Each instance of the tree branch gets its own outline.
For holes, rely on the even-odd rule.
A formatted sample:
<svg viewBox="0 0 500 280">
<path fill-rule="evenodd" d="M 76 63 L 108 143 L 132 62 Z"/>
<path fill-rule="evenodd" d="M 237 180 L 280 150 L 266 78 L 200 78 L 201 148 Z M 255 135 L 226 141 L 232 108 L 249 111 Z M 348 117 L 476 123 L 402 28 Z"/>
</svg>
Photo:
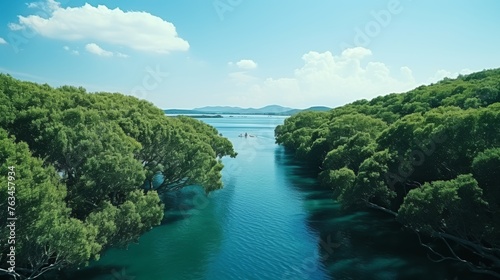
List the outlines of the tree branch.
<svg viewBox="0 0 500 280">
<path fill-rule="evenodd" d="M 397 213 L 391 210 L 373 203 L 366 200 L 363 200 L 366 204 L 369 207 L 375 209 L 380 210 L 386 213 L 390 214 L 395 217 L 397 216 Z"/>
<path fill-rule="evenodd" d="M 440 253 L 435 250 L 429 245 L 422 242 L 419 232 L 414 231 L 417 235 L 420 245 L 428 249 L 430 252 L 439 257 L 439 259 L 433 259 L 428 255 L 429 259 L 434 262 L 441 262 L 447 260 L 453 261 L 457 261 L 464 264 L 468 266 L 471 271 L 476 273 L 485 274 L 499 278 L 500 278 L 500 273 L 496 272 L 500 267 L 498 264 L 500 260 L 497 256 L 486 253 L 483 249 L 489 249 L 464 239 L 442 232 L 436 232 L 431 235 L 432 237 L 436 237 L 443 241 L 449 250 L 452 256 L 446 256 Z M 491 261 L 493 265 L 491 267 L 483 265 L 477 265 L 470 261 L 463 258 L 459 257 L 449 243 L 448 240 L 454 241 L 456 243 L 466 248 L 474 253 L 479 253 L 478 256 L 485 259 Z"/>
</svg>

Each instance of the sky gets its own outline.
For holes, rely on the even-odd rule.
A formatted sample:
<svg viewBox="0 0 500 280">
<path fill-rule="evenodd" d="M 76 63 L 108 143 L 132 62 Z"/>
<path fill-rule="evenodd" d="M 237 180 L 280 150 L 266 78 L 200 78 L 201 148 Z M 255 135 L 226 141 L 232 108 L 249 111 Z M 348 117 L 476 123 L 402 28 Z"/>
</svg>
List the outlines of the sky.
<svg viewBox="0 0 500 280">
<path fill-rule="evenodd" d="M 404 92 L 423 84 L 433 83 L 445 78 L 500 67 L 500 1 L 426 0 L 319 0 L 315 1 L 283 0 L 268 1 L 262 0 L 169 0 L 122 1 L 112 0 L 45 0 L 32 2 L 0 1 L 0 71 L 19 79 L 48 84 L 55 87 L 64 85 L 83 86 L 90 92 L 118 92 L 148 100 L 162 109 L 173 108 L 187 109 L 208 106 L 233 106 L 258 108 L 272 104 L 301 109 L 316 105 L 335 107 L 361 99 L 368 99 L 395 92 Z"/>
</svg>

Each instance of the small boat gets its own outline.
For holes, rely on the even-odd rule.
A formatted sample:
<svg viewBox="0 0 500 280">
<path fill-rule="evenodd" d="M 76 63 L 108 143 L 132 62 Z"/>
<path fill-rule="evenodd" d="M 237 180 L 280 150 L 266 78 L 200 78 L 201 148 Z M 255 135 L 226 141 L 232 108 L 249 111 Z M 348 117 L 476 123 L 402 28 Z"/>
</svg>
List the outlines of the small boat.
<svg viewBox="0 0 500 280">
<path fill-rule="evenodd" d="M 251 137 L 257 137 L 255 135 L 251 135 L 251 134 L 246 133 L 244 134 L 239 134 L 238 137 L 246 137 L 244 138 Z"/>
</svg>

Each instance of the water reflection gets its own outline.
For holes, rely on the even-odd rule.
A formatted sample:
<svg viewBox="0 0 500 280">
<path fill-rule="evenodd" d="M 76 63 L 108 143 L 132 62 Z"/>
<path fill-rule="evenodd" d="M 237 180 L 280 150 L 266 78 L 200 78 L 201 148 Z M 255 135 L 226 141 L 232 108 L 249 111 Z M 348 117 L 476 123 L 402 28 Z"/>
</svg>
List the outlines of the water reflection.
<svg viewBox="0 0 500 280">
<path fill-rule="evenodd" d="M 138 244 L 132 244 L 126 249 L 110 249 L 102 256 L 100 261 L 92 263 L 89 267 L 69 275 L 65 279 L 86 280 L 115 279 L 113 280 L 128 279 L 143 280 L 150 279 L 203 279 L 206 272 L 206 266 L 217 252 L 223 239 L 223 231 L 221 225 L 218 221 L 219 205 L 215 205 L 204 193 L 202 189 L 197 187 L 189 187 L 180 191 L 168 194 L 165 198 L 167 207 L 162 225 L 155 228 L 141 237 Z M 225 194 L 230 196 L 230 191 Z"/>
<path fill-rule="evenodd" d="M 275 149 L 275 163 L 281 166 L 289 185 L 302 194 L 303 200 L 303 206 L 307 212 L 307 224 L 311 231 L 318 233 L 318 242 L 319 258 L 328 271 L 330 279 L 382 279 L 386 280 L 407 279 L 453 279 L 458 273 L 465 275 L 463 271 L 453 271 L 454 267 L 449 264 L 437 264 L 430 261 L 427 257 L 427 251 L 419 245 L 418 240 L 411 232 L 405 231 L 390 217 L 383 213 L 375 211 L 367 211 L 347 212 L 342 210 L 339 204 L 331 199 L 331 190 L 322 188 L 315 179 L 317 172 L 310 168 L 306 168 L 294 159 L 292 155 L 281 149 Z M 469 279 L 477 279 L 477 275 L 468 275 Z"/>
<path fill-rule="evenodd" d="M 190 187 L 175 193 L 170 193 L 164 198 L 167 204 L 166 215 L 162 225 L 143 235 L 137 244 L 131 244 L 127 250 L 111 249 L 104 254 L 99 262 L 93 262 L 89 268 L 67 275 L 65 279 L 118 280 L 123 279 L 196 280 L 268 279 L 272 280 L 301 279 L 321 280 L 328 279 L 452 279 L 457 274 L 449 264 L 434 264 L 426 258 L 426 251 L 419 246 L 415 236 L 400 229 L 399 225 L 382 213 L 365 211 L 343 212 L 331 196 L 331 190 L 320 188 L 316 179 L 317 169 L 306 168 L 294 160 L 292 156 L 274 143 L 273 132 L 275 126 L 282 122 L 284 118 L 237 118 L 207 119 L 224 135 L 231 140 L 240 155 L 235 159 L 224 159 L 223 181 L 225 187 L 206 196 L 200 188 Z M 237 136 L 246 131 L 257 137 L 242 138 Z"/>
</svg>

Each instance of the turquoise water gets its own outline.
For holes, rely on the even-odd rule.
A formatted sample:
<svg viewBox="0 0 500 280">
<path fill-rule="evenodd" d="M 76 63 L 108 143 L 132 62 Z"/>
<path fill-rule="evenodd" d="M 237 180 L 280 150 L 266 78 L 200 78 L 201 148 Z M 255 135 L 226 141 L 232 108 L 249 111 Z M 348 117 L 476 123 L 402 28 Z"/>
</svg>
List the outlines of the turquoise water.
<svg viewBox="0 0 500 280">
<path fill-rule="evenodd" d="M 132 279 L 136 280 L 149 279 L 208 279 L 212 280 L 239 279 L 453 279 L 456 273 L 450 263 L 436 264 L 428 260 L 426 253 L 418 244 L 416 236 L 401 230 L 391 218 L 376 212 L 343 213 L 330 197 L 330 192 L 319 187 L 314 177 L 316 170 L 309 170 L 301 166 L 279 146 L 274 143 L 274 127 L 283 122 L 284 117 L 237 116 L 218 119 L 203 119 L 232 141 L 239 155 L 234 159 L 224 159 L 225 167 L 223 173 L 224 188 L 206 196 L 196 187 L 190 187 L 166 197 L 167 205 L 164 223 L 140 237 L 138 244 L 132 244 L 126 249 L 112 249 L 103 254 L 100 261 L 92 263 L 90 267 L 66 276 L 67 279 Z M 256 137 L 237 137 L 246 132 Z"/>
</svg>

